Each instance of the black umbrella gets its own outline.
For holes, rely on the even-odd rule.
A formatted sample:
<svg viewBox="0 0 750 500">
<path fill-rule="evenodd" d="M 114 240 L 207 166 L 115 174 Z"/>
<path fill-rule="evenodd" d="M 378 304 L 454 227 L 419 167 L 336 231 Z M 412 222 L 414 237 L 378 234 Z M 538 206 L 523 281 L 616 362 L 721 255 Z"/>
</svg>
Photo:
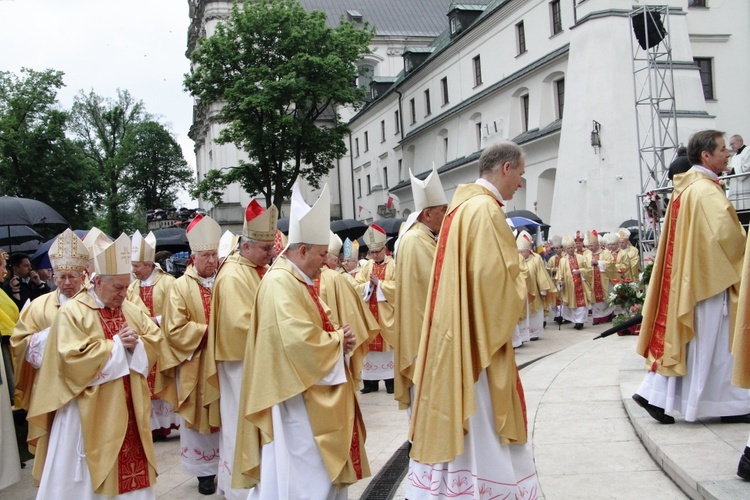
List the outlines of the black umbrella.
<svg viewBox="0 0 750 500">
<path fill-rule="evenodd" d="M 48 252 L 53 242 L 57 239 L 59 235 L 41 244 L 31 256 L 30 261 L 33 266 L 38 269 L 44 269 L 52 267 L 48 256 Z M 78 229 L 73 231 L 77 236 L 83 240 L 90 230 L 80 230 Z M 113 239 L 108 236 L 111 241 Z"/>
<path fill-rule="evenodd" d="M 282 233 L 287 234 L 288 234 L 289 228 L 289 217 L 282 217 L 284 218 L 279 218 L 277 221 L 277 229 L 279 229 Z"/>
<path fill-rule="evenodd" d="M 406 218 L 402 217 L 403 218 L 393 218 L 381 219 L 373 223 L 381 227 L 385 231 L 387 235 L 392 236 L 397 236 L 402 223 L 406 221 Z"/>
<path fill-rule="evenodd" d="M 48 205 L 42 202 L 33 199 L 2 196 L 0 199 L 0 226 L 12 226 L 19 225 L 24 226 L 47 225 L 59 224 L 67 226 L 68 222 L 56 211 Z"/>
<path fill-rule="evenodd" d="M 535 213 L 528 210 L 514 210 L 506 213 L 506 218 L 521 217 L 529 219 L 540 224 L 544 224 L 541 218 Z"/>
<path fill-rule="evenodd" d="M 621 228 L 625 228 L 629 229 L 633 228 L 638 229 L 639 225 L 638 221 L 633 219 L 630 219 L 625 221 L 618 226 Z"/>
<path fill-rule="evenodd" d="M 16 246 L 29 241 L 41 241 L 44 239 L 38 232 L 27 226 L 5 226 L 4 228 L 0 228 L 0 246 Z"/>
<path fill-rule="evenodd" d="M 40 244 L 40 240 L 29 240 L 19 244 L 5 245 L 0 245 L 0 249 L 2 249 L 9 254 L 16 253 L 33 254 L 36 250 Z"/>
<path fill-rule="evenodd" d="M 156 239 L 156 251 L 166 250 L 175 253 L 185 251 L 189 251 L 189 244 L 185 228 L 178 227 L 170 227 L 152 231 Z"/>
<path fill-rule="evenodd" d="M 338 235 L 342 240 L 348 238 L 353 240 L 361 236 L 367 228 L 367 225 L 360 221 L 353 219 L 345 219 L 341 220 L 337 220 L 331 221 L 330 230 Z"/>
</svg>

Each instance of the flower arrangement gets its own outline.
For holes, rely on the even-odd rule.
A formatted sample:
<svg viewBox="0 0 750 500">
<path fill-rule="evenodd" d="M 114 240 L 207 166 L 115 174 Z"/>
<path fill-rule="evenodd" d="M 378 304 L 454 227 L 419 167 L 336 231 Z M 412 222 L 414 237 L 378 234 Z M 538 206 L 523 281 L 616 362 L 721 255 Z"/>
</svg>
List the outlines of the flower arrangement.
<svg viewBox="0 0 750 500">
<path fill-rule="evenodd" d="M 618 325 L 641 313 L 647 287 L 650 281 L 653 269 L 654 261 L 653 257 L 644 259 L 644 267 L 642 271 L 639 275 L 639 280 L 635 282 L 628 280 L 612 280 L 615 284 L 613 289 L 608 298 L 608 304 L 611 306 L 619 307 L 620 313 L 613 320 L 613 325 Z"/>
<path fill-rule="evenodd" d="M 644 209 L 650 220 L 654 223 L 658 222 L 662 215 L 662 199 L 657 193 L 653 191 L 649 191 L 643 199 L 643 203 Z"/>
</svg>

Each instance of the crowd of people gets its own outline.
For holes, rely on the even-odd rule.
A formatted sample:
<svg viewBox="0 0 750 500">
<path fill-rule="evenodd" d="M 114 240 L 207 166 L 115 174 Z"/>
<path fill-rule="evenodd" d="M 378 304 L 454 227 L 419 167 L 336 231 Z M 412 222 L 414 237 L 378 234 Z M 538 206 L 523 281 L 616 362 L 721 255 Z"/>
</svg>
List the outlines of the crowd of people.
<svg viewBox="0 0 750 500">
<path fill-rule="evenodd" d="M 499 142 L 482 151 L 477 182 L 458 186 L 450 203 L 435 170 L 424 181 L 411 176 L 415 209 L 402 226 L 392 255 L 386 248 L 387 234 L 374 223 L 366 230 L 367 259 L 359 261 L 357 241 L 343 241 L 331 231 L 328 187 L 311 207 L 294 186 L 288 237 L 276 230 L 277 209 L 249 203 L 241 236 L 226 232 L 208 215 L 198 215 L 186 228 L 192 255 L 184 273 L 176 279 L 157 264 L 154 234 L 121 235 L 114 242 L 95 227 L 82 240 L 68 229 L 49 248 L 56 289 L 52 292 L 23 255 L 0 256 L 0 274 L 12 267 L 0 294 L 3 369 L 0 403 L 0 489 L 17 480 L 20 464 L 10 413 L 11 405 L 26 413 L 28 451 L 34 455 L 33 475 L 39 486 L 38 498 L 153 498 L 158 469 L 153 443 L 179 429 L 181 469 L 197 479 L 199 493 L 251 499 L 346 498 L 347 486 L 371 474 L 365 450 L 366 428 L 357 397 L 380 390 L 380 380 L 404 412 L 411 444 L 406 496 L 411 499 L 442 497 L 477 498 L 491 489 L 493 496 L 535 498 L 539 486 L 527 431 L 525 399 L 513 349 L 540 338 L 548 321 L 583 329 L 591 314 L 594 325 L 610 322 L 616 312 L 608 299 L 615 282 L 638 282 L 641 260 L 626 228 L 601 235 L 595 230 L 553 237 L 542 247 L 532 234 L 507 222 L 503 208 L 521 185 L 525 167 L 523 149 L 511 142 Z M 750 285 L 750 262 L 744 262 L 745 233 L 716 178 L 729 160 L 720 132 L 696 133 L 687 148 L 692 168 L 676 177 L 643 314 L 638 350 L 647 360 L 647 374 L 634 399 L 661 423 L 674 423 L 671 412 L 680 411 L 687 421 L 718 414 L 730 422 L 750 422 L 750 392 L 737 386 L 750 387 Z M 750 480 L 750 448 L 745 449 L 738 474 Z"/>
</svg>

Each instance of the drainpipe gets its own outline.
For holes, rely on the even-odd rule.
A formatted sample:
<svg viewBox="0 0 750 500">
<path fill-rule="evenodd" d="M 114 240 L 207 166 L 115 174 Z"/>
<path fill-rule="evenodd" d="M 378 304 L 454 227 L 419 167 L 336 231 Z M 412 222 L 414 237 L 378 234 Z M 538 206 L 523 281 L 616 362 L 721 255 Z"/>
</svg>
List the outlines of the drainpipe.
<svg viewBox="0 0 750 500">
<path fill-rule="evenodd" d="M 397 89 L 395 89 L 395 91 L 398 95 L 398 99 L 399 121 L 399 126 L 401 141 L 403 141 L 404 137 L 403 119 L 402 104 L 402 93 Z"/>
<path fill-rule="evenodd" d="M 350 166 L 351 168 L 350 170 L 352 178 L 351 179 L 352 209 L 353 218 L 357 219 L 355 191 L 354 184 L 354 160 L 353 162 L 354 157 L 352 147 L 352 136 L 350 131 L 348 135 L 349 137 Z M 339 183 L 340 185 L 340 178 Z"/>
</svg>

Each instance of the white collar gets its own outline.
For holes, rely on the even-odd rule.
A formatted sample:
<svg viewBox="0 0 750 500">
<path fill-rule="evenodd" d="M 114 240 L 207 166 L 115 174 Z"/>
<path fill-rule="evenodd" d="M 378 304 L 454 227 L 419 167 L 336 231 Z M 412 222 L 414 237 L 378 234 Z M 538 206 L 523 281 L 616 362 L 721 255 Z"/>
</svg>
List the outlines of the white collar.
<svg viewBox="0 0 750 500">
<path fill-rule="evenodd" d="M 497 199 L 499 201 L 504 204 L 506 204 L 502 196 L 496 187 L 491 183 L 485 179 L 480 178 L 475 181 L 475 184 L 479 185 L 486 188 L 486 189 L 490 190 Z"/>
<path fill-rule="evenodd" d="M 692 168 L 693 169 L 706 174 L 707 175 L 713 180 L 717 180 L 719 178 L 717 174 L 701 165 L 693 165 Z"/>
<path fill-rule="evenodd" d="M 60 306 L 64 305 L 70 299 L 66 296 L 59 290 L 57 290 L 58 298 L 58 302 Z"/>
<path fill-rule="evenodd" d="M 148 287 L 153 286 L 153 282 L 158 272 L 158 270 L 156 266 L 154 266 L 154 268 L 150 276 L 145 280 L 141 280 L 140 286 L 143 287 Z"/>
<path fill-rule="evenodd" d="M 293 268 L 297 270 L 304 279 L 307 285 L 310 286 L 314 285 L 314 280 L 313 280 L 306 275 L 296 264 L 289 259 L 287 259 L 287 260 Z"/>
</svg>

